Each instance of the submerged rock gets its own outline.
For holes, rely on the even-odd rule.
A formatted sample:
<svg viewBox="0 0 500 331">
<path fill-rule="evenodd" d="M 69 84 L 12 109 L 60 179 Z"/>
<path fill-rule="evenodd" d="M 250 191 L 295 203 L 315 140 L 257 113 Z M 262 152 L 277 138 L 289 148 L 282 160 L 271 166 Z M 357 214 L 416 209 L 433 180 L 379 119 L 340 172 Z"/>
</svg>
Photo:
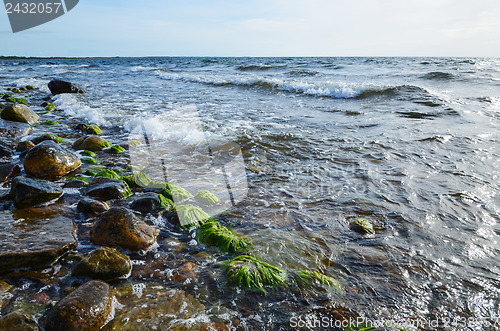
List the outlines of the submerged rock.
<svg viewBox="0 0 500 331">
<path fill-rule="evenodd" d="M 86 93 L 86 91 L 76 86 L 72 83 L 60 80 L 51 80 L 53 81 L 49 82 L 48 86 L 52 94 L 54 95 L 66 93 Z"/>
<path fill-rule="evenodd" d="M 60 216 L 48 217 L 34 217 L 25 216 L 21 218 L 14 217 L 11 211 L 0 211 L 0 226 L 1 230 L 0 235 L 0 270 L 4 271 L 19 268 L 36 268 L 49 265 L 62 255 L 70 250 L 75 248 L 77 243 L 74 235 L 76 228 L 72 220 L 68 218 Z"/>
<path fill-rule="evenodd" d="M 38 178 L 47 179 L 62 176 L 80 167 L 81 165 L 81 161 L 76 155 L 50 140 L 46 140 L 29 150 L 24 159 L 23 163 L 26 173 L 30 176 Z"/>
<path fill-rule="evenodd" d="M 98 216 L 105 212 L 105 211 L 109 210 L 109 206 L 106 202 L 102 202 L 97 200 L 87 198 L 83 198 L 78 202 L 77 207 L 77 211 L 82 213 L 83 214 L 87 217 L 93 217 Z"/>
<path fill-rule="evenodd" d="M 106 280 L 110 280 L 126 276 L 130 273 L 132 267 L 130 258 L 113 248 L 107 247 L 102 247 L 95 250 L 77 264 L 72 273 L 73 276 L 86 276 L 95 279 Z"/>
<path fill-rule="evenodd" d="M 91 136 L 86 136 L 82 137 L 75 142 L 72 147 L 73 149 L 78 150 L 100 151 L 112 145 L 109 142 L 102 138 L 98 136 L 93 135 Z"/>
<path fill-rule="evenodd" d="M 102 177 L 96 177 L 90 182 L 88 186 L 83 193 L 83 194 L 96 199 L 106 201 L 116 199 L 120 199 L 130 195 L 130 190 L 121 180 L 117 179 L 108 178 Z"/>
<path fill-rule="evenodd" d="M 17 331 L 39 331 L 40 329 L 39 327 L 32 317 L 26 314 L 16 311 L 8 314 L 0 318 L 0 330 Z"/>
<path fill-rule="evenodd" d="M 32 129 L 30 125 L 23 123 L 16 122 L 6 121 L 0 118 L 0 137 L 7 137 L 15 139 L 18 139 L 28 134 Z"/>
<path fill-rule="evenodd" d="M 67 331 L 98 330 L 104 326 L 108 320 L 112 312 L 112 297 L 109 285 L 101 281 L 96 281 L 92 280 L 80 286 L 67 296 L 58 302 L 54 308 L 48 314 L 45 326 L 45 331 Z"/>
<path fill-rule="evenodd" d="M 3 164 L 1 165 L 0 166 L 0 182 L 4 182 L 16 176 L 20 173 L 20 168 L 18 165 L 14 164 Z"/>
<path fill-rule="evenodd" d="M 90 232 L 90 239 L 94 244 L 106 246 L 117 246 L 134 251 L 146 249 L 154 243 L 160 231 L 148 225 L 141 220 L 129 209 L 121 207 L 114 207 L 102 214 L 100 218 Z"/>
<path fill-rule="evenodd" d="M 22 104 L 14 104 L 12 105 L 8 105 L 1 113 L 1 117 L 6 120 L 10 121 L 26 123 L 31 125 L 39 121 L 40 117 L 33 111 L 28 107 Z"/>
<path fill-rule="evenodd" d="M 10 195 L 14 202 L 14 207 L 21 209 L 41 204 L 60 197 L 63 193 L 62 188 L 51 182 L 43 180 L 38 180 L 25 177 L 17 177 L 12 180 Z"/>
</svg>

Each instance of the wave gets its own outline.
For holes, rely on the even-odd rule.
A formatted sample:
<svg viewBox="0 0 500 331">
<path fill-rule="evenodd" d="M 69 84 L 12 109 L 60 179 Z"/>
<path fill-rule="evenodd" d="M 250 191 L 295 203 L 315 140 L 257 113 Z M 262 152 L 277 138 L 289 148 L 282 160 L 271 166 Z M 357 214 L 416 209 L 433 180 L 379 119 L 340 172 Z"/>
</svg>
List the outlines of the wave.
<svg viewBox="0 0 500 331">
<path fill-rule="evenodd" d="M 454 74 L 449 73 L 445 72 L 441 72 L 437 71 L 438 72 L 430 72 L 426 74 L 421 76 L 421 78 L 431 80 L 451 80 L 457 78 Z"/>
<path fill-rule="evenodd" d="M 288 75 L 295 76 L 315 76 L 319 74 L 319 72 L 317 71 L 307 70 L 303 69 L 301 70 L 293 70 L 289 72 L 288 71 Z"/>
<path fill-rule="evenodd" d="M 281 69 L 286 67 L 286 65 L 268 65 L 260 64 L 258 65 L 241 65 L 237 67 L 238 70 L 243 71 L 264 71 L 274 69 Z"/>
<path fill-rule="evenodd" d="M 375 91 L 384 90 L 386 87 L 368 83 L 354 83 L 323 81 L 307 81 L 292 79 L 285 79 L 255 76 L 245 77 L 233 77 L 230 79 L 218 76 L 206 76 L 183 73 L 183 74 L 178 73 L 166 72 L 162 70 L 156 70 L 155 73 L 164 79 L 171 80 L 178 80 L 186 82 L 193 82 L 216 86 L 230 86 L 256 88 L 273 91 L 280 91 L 319 97 L 327 97 L 339 99 L 344 99 L 355 98 L 370 90 Z"/>
</svg>

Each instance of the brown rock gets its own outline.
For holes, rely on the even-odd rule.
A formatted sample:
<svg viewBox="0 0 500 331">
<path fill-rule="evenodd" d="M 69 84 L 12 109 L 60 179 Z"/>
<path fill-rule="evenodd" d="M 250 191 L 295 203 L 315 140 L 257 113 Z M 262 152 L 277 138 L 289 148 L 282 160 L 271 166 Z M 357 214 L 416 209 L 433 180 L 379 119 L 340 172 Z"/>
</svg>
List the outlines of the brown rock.
<svg viewBox="0 0 500 331">
<path fill-rule="evenodd" d="M 35 144 L 33 142 L 29 141 L 21 141 L 23 142 L 19 142 L 16 148 L 16 151 L 21 152 L 27 151 L 28 150 L 35 146 Z"/>
<path fill-rule="evenodd" d="M 82 198 L 78 203 L 77 207 L 77 211 L 82 213 L 87 217 L 93 217 L 98 216 L 105 212 L 105 211 L 109 210 L 109 205 L 105 202 L 103 202 L 92 199 L 86 198 Z"/>
<path fill-rule="evenodd" d="M 39 121 L 40 117 L 33 111 L 28 107 L 22 104 L 14 104 L 12 105 L 8 105 L 1 113 L 1 117 L 6 120 L 10 121 L 26 123 L 31 125 Z"/>
<path fill-rule="evenodd" d="M 110 280 L 115 279 L 129 275 L 132 267 L 130 258 L 117 250 L 109 247 L 100 247 L 92 252 L 86 257 L 78 263 L 72 272 L 72 276 L 85 276 L 93 278 L 91 279 Z"/>
<path fill-rule="evenodd" d="M 47 331 L 96 331 L 103 327 L 107 321 L 112 311 L 112 300 L 111 291 L 109 285 L 101 281 L 96 281 L 92 280 L 80 286 L 67 296 L 58 302 L 54 308 L 48 313 L 45 329 Z"/>
<path fill-rule="evenodd" d="M 23 162 L 24 168 L 27 174 L 34 177 L 44 179 L 55 178 L 66 174 L 80 167 L 81 165 L 81 161 L 76 155 L 50 140 L 42 142 L 30 150 L 26 155 Z"/>
<path fill-rule="evenodd" d="M 0 330 L 17 331 L 39 331 L 40 329 L 37 324 L 32 317 L 26 314 L 16 311 L 6 315 L 0 319 Z"/>
<path fill-rule="evenodd" d="M 154 243 L 160 231 L 148 225 L 141 220 L 129 209 L 121 207 L 114 207 L 101 215 L 100 219 L 96 223 L 90 233 L 90 239 L 95 244 L 105 246 L 117 246 L 134 251 L 146 249 Z"/>
<path fill-rule="evenodd" d="M 48 134 L 44 134 L 33 139 L 30 141 L 35 145 L 47 140 L 51 140 L 55 142 L 55 143 L 59 143 L 57 136 L 50 134 L 46 133 Z"/>
<path fill-rule="evenodd" d="M 82 150 L 99 151 L 104 150 L 102 149 L 112 146 L 109 142 L 102 138 L 98 136 L 94 135 L 90 136 L 85 136 L 79 139 L 73 144 L 72 148 L 76 150 Z"/>
<path fill-rule="evenodd" d="M 18 165 L 14 164 L 2 164 L 4 165 L 0 165 L 0 182 L 4 182 L 16 176 L 20 173 L 20 168 Z"/>
</svg>

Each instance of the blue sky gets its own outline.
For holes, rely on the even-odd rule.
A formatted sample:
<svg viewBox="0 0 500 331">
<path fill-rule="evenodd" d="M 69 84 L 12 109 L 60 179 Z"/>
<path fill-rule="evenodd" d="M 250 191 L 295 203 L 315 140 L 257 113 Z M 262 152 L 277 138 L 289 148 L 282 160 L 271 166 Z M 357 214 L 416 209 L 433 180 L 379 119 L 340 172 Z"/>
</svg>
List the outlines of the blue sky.
<svg viewBox="0 0 500 331">
<path fill-rule="evenodd" d="M 233 0 L 135 1 L 99 0 L 80 0 L 79 4 L 64 16 L 40 26 L 13 35 L 5 12 L 0 12 L 0 55 L 45 56 L 485 56 L 500 57 L 500 0 L 467 1 L 461 0 L 342 0 L 273 0 L 261 1 Z"/>
</svg>

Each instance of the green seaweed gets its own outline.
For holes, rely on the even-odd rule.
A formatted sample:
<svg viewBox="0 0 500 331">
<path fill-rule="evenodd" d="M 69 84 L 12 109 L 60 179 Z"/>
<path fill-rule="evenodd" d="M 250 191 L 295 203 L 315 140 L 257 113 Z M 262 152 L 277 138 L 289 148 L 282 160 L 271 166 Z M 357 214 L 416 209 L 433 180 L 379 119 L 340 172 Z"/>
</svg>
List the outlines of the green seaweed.
<svg viewBox="0 0 500 331">
<path fill-rule="evenodd" d="M 93 158 L 97 158 L 98 156 L 99 155 L 93 152 L 88 150 L 84 150 L 82 153 L 82 154 L 87 155 Z"/>
<path fill-rule="evenodd" d="M 372 234 L 376 233 L 371 222 L 366 219 L 358 219 L 351 223 L 351 228 L 355 231 L 364 234 Z"/>
<path fill-rule="evenodd" d="M 205 212 L 201 209 L 197 207 L 190 204 L 185 205 L 176 205 L 175 210 L 177 213 L 179 220 L 179 226 L 182 228 L 197 227 L 204 223 L 210 216 Z"/>
<path fill-rule="evenodd" d="M 159 202 L 161 207 L 166 208 L 170 208 L 168 209 L 174 208 L 174 203 L 169 199 L 165 197 L 161 194 L 158 194 Z"/>
<path fill-rule="evenodd" d="M 99 164 L 98 163 L 94 158 L 90 157 L 84 157 L 80 159 L 82 163 L 90 164 L 95 165 Z"/>
<path fill-rule="evenodd" d="M 115 179 L 121 179 L 119 175 L 117 173 L 110 169 L 104 169 L 97 173 L 95 177 L 103 177 Z"/>
<path fill-rule="evenodd" d="M 134 172 L 133 174 L 125 176 L 120 177 L 124 181 L 131 187 L 137 188 L 142 187 L 147 187 L 151 184 L 151 179 L 145 174 L 141 172 Z"/>
<path fill-rule="evenodd" d="M 27 85 L 25 88 L 28 90 L 33 90 L 36 88 L 30 85 Z"/>
<path fill-rule="evenodd" d="M 115 145 L 117 144 L 110 146 L 110 151 L 115 154 L 121 154 L 125 152 L 125 149 L 119 145 Z"/>
<path fill-rule="evenodd" d="M 264 286 L 274 286 L 285 285 L 287 278 L 287 273 L 283 270 L 260 260 L 253 256 L 245 255 L 241 255 L 225 263 L 225 267 L 229 283 L 249 289 L 255 289 L 267 294 Z"/>
<path fill-rule="evenodd" d="M 325 287 L 334 289 L 338 292 L 342 292 L 342 286 L 338 281 L 331 277 L 318 272 L 316 271 L 303 270 L 297 271 L 294 275 L 297 282 L 302 285 L 313 286 L 313 285 Z"/>
<path fill-rule="evenodd" d="M 57 125 L 60 124 L 56 121 L 52 120 L 47 120 L 46 119 L 45 124 L 50 125 Z"/>
<path fill-rule="evenodd" d="M 26 87 L 23 86 L 23 87 L 18 88 L 22 91 L 26 91 L 27 90 Z"/>
<path fill-rule="evenodd" d="M 184 189 L 176 185 L 168 183 L 165 183 L 164 189 L 161 192 L 164 196 L 177 203 L 185 200 L 191 197 L 192 195 L 191 193 Z"/>
<path fill-rule="evenodd" d="M 90 181 L 90 177 L 87 177 L 78 176 L 74 177 L 70 180 L 72 181 L 79 180 L 83 181 L 88 184 Z"/>
<path fill-rule="evenodd" d="M 102 134 L 102 130 L 95 124 L 94 124 L 87 126 L 86 130 L 88 132 L 86 133 L 98 135 Z"/>
<path fill-rule="evenodd" d="M 139 140 L 133 139 L 129 141 L 129 147 L 136 147 L 140 145 L 142 145 L 142 144 Z"/>
<path fill-rule="evenodd" d="M 86 175 L 94 177 L 97 175 L 97 172 L 94 171 L 90 169 L 88 169 L 83 173 Z"/>
<path fill-rule="evenodd" d="M 219 203 L 219 199 L 214 194 L 207 190 L 202 190 L 198 191 L 194 197 L 194 198 L 200 205 L 210 207 L 208 206 L 213 206 Z"/>
<path fill-rule="evenodd" d="M 11 91 L 14 93 L 21 93 L 21 90 L 17 88 L 13 88 Z"/>
<path fill-rule="evenodd" d="M 198 228 L 196 238 L 202 243 L 218 247 L 221 251 L 226 252 L 233 253 L 241 251 L 249 247 L 251 243 L 249 239 L 241 236 L 222 225 L 214 221 L 212 221 L 203 224 Z"/>
<path fill-rule="evenodd" d="M 27 100 L 23 98 L 11 97 L 10 97 L 6 99 L 6 102 L 17 103 L 23 104 L 26 105 L 28 104 Z"/>
<path fill-rule="evenodd" d="M 45 110 L 49 111 L 49 112 L 54 110 L 58 107 L 54 104 L 50 103 L 45 107 Z"/>
</svg>

